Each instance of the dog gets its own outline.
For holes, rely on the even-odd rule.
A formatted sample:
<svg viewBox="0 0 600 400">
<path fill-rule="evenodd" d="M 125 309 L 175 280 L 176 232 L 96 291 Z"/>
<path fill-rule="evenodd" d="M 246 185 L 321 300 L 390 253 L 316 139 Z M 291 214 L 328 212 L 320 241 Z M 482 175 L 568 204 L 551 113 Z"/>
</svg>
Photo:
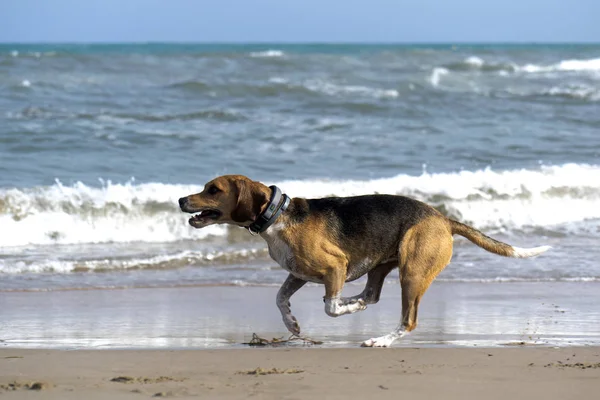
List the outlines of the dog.
<svg viewBox="0 0 600 400">
<path fill-rule="evenodd" d="M 394 195 L 372 195 L 310 199 L 288 197 L 275 186 L 270 187 L 241 175 L 225 175 L 207 182 L 202 192 L 178 199 L 182 212 L 194 214 L 188 221 L 193 228 L 202 228 L 214 224 L 229 224 L 246 228 L 253 234 L 259 235 L 267 242 L 270 256 L 289 274 L 277 294 L 276 301 L 286 327 L 294 335 L 300 335 L 300 327 L 290 308 L 290 297 L 309 281 L 325 285 L 325 313 L 332 317 L 359 312 L 378 302 L 385 278 L 393 269 L 398 268 L 402 293 L 402 315 L 398 327 L 390 334 L 369 339 L 361 344 L 365 347 L 389 347 L 396 340 L 416 328 L 419 302 L 434 279 L 450 263 L 453 247 L 453 235 L 461 235 L 485 250 L 505 257 L 524 258 L 540 255 L 551 247 L 519 248 L 498 241 L 469 226 L 448 218 L 432 207 L 415 199 Z M 356 280 L 367 273 L 367 283 L 361 294 L 351 297 L 340 297 L 344 283 Z"/>
</svg>

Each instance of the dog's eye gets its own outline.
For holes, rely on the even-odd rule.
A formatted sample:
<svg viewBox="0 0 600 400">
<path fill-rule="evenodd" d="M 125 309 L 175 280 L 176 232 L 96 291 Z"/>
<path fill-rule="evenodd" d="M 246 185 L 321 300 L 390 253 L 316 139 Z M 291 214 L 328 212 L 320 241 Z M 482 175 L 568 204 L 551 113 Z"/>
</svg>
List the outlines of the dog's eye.
<svg viewBox="0 0 600 400">
<path fill-rule="evenodd" d="M 219 192 L 220 191 L 216 186 L 212 186 L 208 188 L 207 193 L 213 195 Z"/>
</svg>

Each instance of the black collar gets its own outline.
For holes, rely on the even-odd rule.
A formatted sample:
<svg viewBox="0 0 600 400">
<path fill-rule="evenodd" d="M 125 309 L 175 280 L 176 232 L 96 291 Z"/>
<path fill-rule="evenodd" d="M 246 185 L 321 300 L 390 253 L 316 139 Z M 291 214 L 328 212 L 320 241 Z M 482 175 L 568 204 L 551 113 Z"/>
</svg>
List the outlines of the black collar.
<svg viewBox="0 0 600 400">
<path fill-rule="evenodd" d="M 260 234 L 267 230 L 276 220 L 288 207 L 290 203 L 290 199 L 287 195 L 283 194 L 279 188 L 273 185 L 269 187 L 272 191 L 270 200 L 264 211 L 256 219 L 252 224 L 250 224 L 247 228 L 251 234 Z"/>
</svg>

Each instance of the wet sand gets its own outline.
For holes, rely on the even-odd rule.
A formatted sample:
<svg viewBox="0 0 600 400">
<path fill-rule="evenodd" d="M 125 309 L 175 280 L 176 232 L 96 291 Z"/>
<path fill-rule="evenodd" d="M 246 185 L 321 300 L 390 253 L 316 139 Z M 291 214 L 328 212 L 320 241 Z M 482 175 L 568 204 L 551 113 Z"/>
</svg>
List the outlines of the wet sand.
<svg viewBox="0 0 600 400">
<path fill-rule="evenodd" d="M 108 290 L 34 292 L 0 292 L 0 348 L 114 349 L 119 348 L 242 348 L 241 343 L 250 341 L 253 332 L 263 337 L 286 337 L 287 333 L 274 301 L 278 287 L 193 287 Z M 518 343 L 552 346 L 595 345 L 600 344 L 600 282 L 515 283 L 463 283 L 435 282 L 422 300 L 419 312 L 419 325 L 415 331 L 395 344 L 396 347 L 477 346 L 501 346 Z M 334 318 L 325 315 L 322 302 L 323 290 L 322 286 L 307 286 L 292 297 L 292 310 L 300 322 L 303 334 L 325 342 L 321 347 L 356 347 L 365 339 L 387 333 L 398 324 L 400 313 L 400 289 L 398 284 L 386 284 L 381 301 L 360 313 Z M 344 295 L 360 293 L 361 285 L 347 285 Z"/>
<path fill-rule="evenodd" d="M 307 347 L 299 344 L 277 348 L 250 348 L 240 343 L 250 341 L 253 331 L 266 338 L 287 336 L 274 302 L 277 287 L 209 287 L 0 293 L 0 397 L 10 399 L 118 399 L 160 397 L 186 398 L 341 399 L 369 397 L 427 399 L 440 397 L 446 399 L 482 398 L 489 399 L 522 398 L 566 399 L 584 396 L 595 399 L 600 388 L 599 308 L 599 283 L 506 283 L 496 284 L 435 282 L 421 303 L 419 328 L 390 349 L 357 348 L 361 340 L 386 333 L 397 325 L 400 311 L 400 290 L 398 285 L 385 285 L 382 301 L 362 313 L 331 319 L 323 313 L 322 286 L 305 287 L 292 298 L 292 309 L 302 325 L 304 334 L 325 342 L 320 346 Z M 362 287 L 349 285 L 345 294 L 358 293 Z"/>
</svg>

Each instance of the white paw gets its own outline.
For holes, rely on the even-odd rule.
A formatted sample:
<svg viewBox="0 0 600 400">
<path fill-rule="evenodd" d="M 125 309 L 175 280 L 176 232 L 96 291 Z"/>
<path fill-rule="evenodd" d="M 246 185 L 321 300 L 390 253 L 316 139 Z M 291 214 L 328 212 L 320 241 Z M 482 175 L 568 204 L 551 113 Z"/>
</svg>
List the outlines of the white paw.
<svg viewBox="0 0 600 400">
<path fill-rule="evenodd" d="M 337 317 L 342 315 L 349 314 L 361 311 L 366 309 L 367 307 L 366 303 L 361 299 L 358 300 L 350 304 L 344 304 L 343 300 L 334 298 L 332 299 L 325 299 L 325 310 L 326 314 L 332 317 Z"/>
<path fill-rule="evenodd" d="M 354 304 L 358 302 L 365 303 L 364 299 L 359 295 L 357 296 L 355 296 L 346 298 L 342 298 L 340 299 L 341 305 L 349 305 Z"/>
<path fill-rule="evenodd" d="M 350 313 L 353 313 L 365 310 L 367 307 L 366 303 L 362 299 L 358 299 L 357 301 L 351 304 L 347 305 L 348 309 Z"/>
<path fill-rule="evenodd" d="M 361 344 L 361 347 L 390 347 L 393 342 L 395 341 L 396 337 L 396 336 L 387 334 L 389 335 L 387 335 L 375 338 L 372 338 L 365 341 Z"/>
</svg>

